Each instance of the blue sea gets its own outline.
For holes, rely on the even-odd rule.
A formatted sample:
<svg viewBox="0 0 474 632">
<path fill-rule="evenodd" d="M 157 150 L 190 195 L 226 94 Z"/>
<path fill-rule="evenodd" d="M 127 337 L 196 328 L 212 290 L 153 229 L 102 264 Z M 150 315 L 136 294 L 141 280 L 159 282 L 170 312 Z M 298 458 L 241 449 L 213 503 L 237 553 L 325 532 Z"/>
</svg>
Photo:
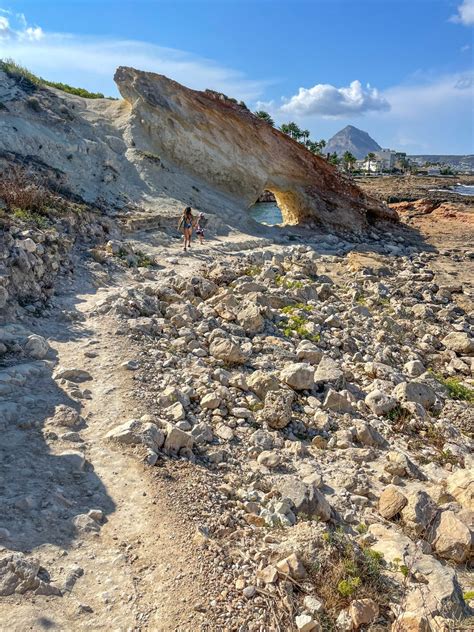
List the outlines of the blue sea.
<svg viewBox="0 0 474 632">
<path fill-rule="evenodd" d="M 282 213 L 278 206 L 272 202 L 258 202 L 249 208 L 249 213 L 252 218 L 259 223 L 271 225 L 280 224 L 283 222 Z"/>
<path fill-rule="evenodd" d="M 472 197 L 474 196 L 474 185 L 463 185 L 458 183 L 457 185 L 442 189 L 431 189 L 431 191 L 435 191 L 448 192 L 456 193 L 460 195 Z"/>
</svg>

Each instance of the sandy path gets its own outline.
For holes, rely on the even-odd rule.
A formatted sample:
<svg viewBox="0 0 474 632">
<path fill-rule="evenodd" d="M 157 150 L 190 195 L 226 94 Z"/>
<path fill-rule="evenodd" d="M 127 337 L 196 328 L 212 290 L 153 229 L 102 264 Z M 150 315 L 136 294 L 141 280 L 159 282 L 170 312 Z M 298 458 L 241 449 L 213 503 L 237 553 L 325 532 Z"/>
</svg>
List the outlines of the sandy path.
<svg viewBox="0 0 474 632">
<path fill-rule="evenodd" d="M 91 508 L 106 509 L 107 517 L 99 533 L 80 533 L 63 547 L 55 543 L 55 523 L 50 524 L 50 534 L 44 534 L 42 546 L 32 548 L 32 553 L 38 557 L 56 585 L 62 587 L 71 569 L 82 569 L 72 589 L 59 597 L 36 596 L 31 593 L 4 598 L 0 602 L 0 630 L 118 630 L 153 630 L 162 631 L 199 629 L 206 617 L 194 611 L 193 604 L 200 598 L 200 583 L 194 572 L 198 567 L 197 553 L 192 543 L 192 527 L 175 512 L 164 477 L 158 477 L 134 455 L 125 453 L 104 440 L 105 433 L 116 425 L 145 412 L 132 398 L 132 373 L 120 365 L 134 354 L 127 337 L 115 335 L 117 325 L 113 317 L 90 315 L 94 305 L 106 295 L 107 288 L 97 292 L 90 286 L 87 292 L 74 295 L 74 289 L 56 300 L 59 306 L 53 317 L 39 323 L 57 354 L 57 365 L 88 370 L 93 379 L 83 385 L 91 390 L 91 399 L 82 399 L 80 413 L 88 425 L 79 432 L 84 443 L 66 445 L 62 442 L 49 442 L 50 451 L 58 456 L 66 449 L 82 449 L 94 475 L 103 487 L 102 496 L 92 488 L 84 493 L 91 500 L 81 499 Z M 59 319 L 61 309 L 71 309 L 73 302 L 85 318 L 71 327 Z M 31 385 L 31 394 L 41 396 L 42 384 Z M 72 328 L 75 335 L 65 335 Z"/>
</svg>

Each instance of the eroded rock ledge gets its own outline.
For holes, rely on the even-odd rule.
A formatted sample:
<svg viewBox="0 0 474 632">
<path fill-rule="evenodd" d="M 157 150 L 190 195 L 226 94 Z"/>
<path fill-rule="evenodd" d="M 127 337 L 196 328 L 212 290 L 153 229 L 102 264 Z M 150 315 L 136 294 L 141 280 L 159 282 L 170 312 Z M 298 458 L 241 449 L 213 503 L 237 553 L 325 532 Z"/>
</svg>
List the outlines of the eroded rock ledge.
<svg viewBox="0 0 474 632">
<path fill-rule="evenodd" d="M 136 148 L 159 156 L 166 155 L 169 160 L 206 182 L 210 186 L 239 200 L 247 206 L 253 204 L 265 189 L 274 193 L 286 223 L 322 223 L 358 231 L 375 219 L 397 220 L 396 213 L 379 202 L 367 196 L 357 187 L 338 174 L 334 168 L 321 158 L 312 154 L 295 141 L 256 117 L 244 108 L 227 100 L 218 99 L 212 92 L 201 92 L 189 89 L 161 75 L 140 71 L 127 67 L 119 67 L 115 75 L 115 80 L 123 97 L 131 106 L 129 133 Z"/>
</svg>

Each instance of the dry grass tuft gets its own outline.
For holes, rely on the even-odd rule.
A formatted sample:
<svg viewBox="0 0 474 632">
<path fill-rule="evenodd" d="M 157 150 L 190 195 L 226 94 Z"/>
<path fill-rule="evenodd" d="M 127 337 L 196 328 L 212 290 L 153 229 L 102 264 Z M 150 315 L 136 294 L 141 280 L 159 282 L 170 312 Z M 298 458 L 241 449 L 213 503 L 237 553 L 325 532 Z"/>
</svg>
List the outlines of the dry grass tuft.
<svg viewBox="0 0 474 632">
<path fill-rule="evenodd" d="M 0 175 L 0 199 L 9 211 L 23 211 L 37 213 L 42 213 L 50 206 L 58 203 L 59 199 L 38 177 L 28 173 L 24 169 L 12 168 Z"/>
<path fill-rule="evenodd" d="M 306 561 L 306 566 L 309 570 L 312 581 L 316 587 L 318 597 L 324 602 L 326 615 L 323 628 L 331 630 L 340 611 L 348 606 L 354 598 L 370 598 L 379 604 L 382 615 L 394 593 L 396 587 L 381 573 L 385 565 L 381 554 L 369 548 L 364 548 L 340 530 L 326 532 L 323 537 L 324 546 L 316 560 Z"/>
</svg>

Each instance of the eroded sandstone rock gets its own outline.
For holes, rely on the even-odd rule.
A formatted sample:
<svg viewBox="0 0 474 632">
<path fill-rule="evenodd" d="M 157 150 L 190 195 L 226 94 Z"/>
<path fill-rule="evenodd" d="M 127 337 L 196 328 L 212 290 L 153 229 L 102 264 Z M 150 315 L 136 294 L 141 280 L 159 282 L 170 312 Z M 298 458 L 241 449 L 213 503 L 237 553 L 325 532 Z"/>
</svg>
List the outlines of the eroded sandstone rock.
<svg viewBox="0 0 474 632">
<path fill-rule="evenodd" d="M 286 223 L 295 223 L 316 221 L 345 227 L 352 230 L 359 230 L 375 218 L 397 220 L 396 212 L 363 194 L 359 188 L 339 176 L 334 168 L 321 158 L 314 155 L 284 134 L 256 117 L 246 109 L 209 91 L 201 92 L 189 89 L 161 75 L 141 71 L 126 67 L 119 67 L 115 75 L 115 80 L 123 97 L 131 106 L 130 133 L 137 148 L 162 156 L 190 172 L 215 189 L 241 200 L 244 206 L 250 207 L 265 189 L 273 191 Z"/>
</svg>

